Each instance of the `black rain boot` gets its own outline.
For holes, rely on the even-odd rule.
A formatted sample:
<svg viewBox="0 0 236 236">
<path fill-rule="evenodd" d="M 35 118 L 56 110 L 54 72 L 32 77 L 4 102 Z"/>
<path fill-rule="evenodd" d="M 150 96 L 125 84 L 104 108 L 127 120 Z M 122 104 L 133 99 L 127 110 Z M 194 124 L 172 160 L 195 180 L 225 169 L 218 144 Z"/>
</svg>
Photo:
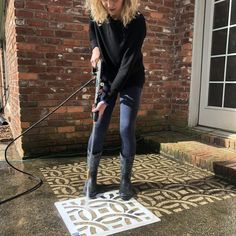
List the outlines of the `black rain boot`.
<svg viewBox="0 0 236 236">
<path fill-rule="evenodd" d="M 87 193 L 89 198 L 94 198 L 98 192 L 97 185 L 97 174 L 98 168 L 102 153 L 93 154 L 89 154 L 88 152 L 87 159 L 87 165 L 88 169 L 87 174 L 87 178 L 83 191 L 84 195 L 87 196 Z"/>
<path fill-rule="evenodd" d="M 120 187 L 119 194 L 120 192 L 120 197 L 124 200 L 129 200 L 134 194 L 133 190 L 132 189 L 131 179 L 132 169 L 134 158 L 134 156 L 127 158 L 126 158 L 121 155 L 120 155 L 121 173 Z"/>
</svg>

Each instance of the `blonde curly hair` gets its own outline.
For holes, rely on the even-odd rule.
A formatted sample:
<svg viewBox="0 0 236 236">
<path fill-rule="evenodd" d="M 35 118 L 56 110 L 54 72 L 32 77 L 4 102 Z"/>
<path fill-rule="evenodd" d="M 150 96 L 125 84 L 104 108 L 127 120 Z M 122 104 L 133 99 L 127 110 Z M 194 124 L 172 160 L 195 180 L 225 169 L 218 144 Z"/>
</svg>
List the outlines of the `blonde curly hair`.
<svg viewBox="0 0 236 236">
<path fill-rule="evenodd" d="M 92 19 L 99 24 L 101 24 L 107 21 L 108 15 L 107 11 L 106 10 L 103 6 L 101 0 L 86 0 L 85 5 L 86 9 L 90 12 Z M 121 20 L 125 26 L 134 18 L 138 10 L 139 4 L 138 0 L 124 0 L 124 5 L 121 14 Z"/>
</svg>

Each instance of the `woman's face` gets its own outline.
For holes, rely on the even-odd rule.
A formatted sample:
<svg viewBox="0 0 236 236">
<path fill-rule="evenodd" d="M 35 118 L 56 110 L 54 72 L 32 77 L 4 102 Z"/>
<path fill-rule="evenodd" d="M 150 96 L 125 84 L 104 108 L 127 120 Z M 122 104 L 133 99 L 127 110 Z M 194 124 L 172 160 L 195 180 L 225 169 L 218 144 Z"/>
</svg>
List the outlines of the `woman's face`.
<svg viewBox="0 0 236 236">
<path fill-rule="evenodd" d="M 121 15 L 122 7 L 123 9 L 123 4 L 124 0 L 101 0 L 103 6 L 107 11 L 110 16 L 115 19 L 119 19 Z"/>
</svg>

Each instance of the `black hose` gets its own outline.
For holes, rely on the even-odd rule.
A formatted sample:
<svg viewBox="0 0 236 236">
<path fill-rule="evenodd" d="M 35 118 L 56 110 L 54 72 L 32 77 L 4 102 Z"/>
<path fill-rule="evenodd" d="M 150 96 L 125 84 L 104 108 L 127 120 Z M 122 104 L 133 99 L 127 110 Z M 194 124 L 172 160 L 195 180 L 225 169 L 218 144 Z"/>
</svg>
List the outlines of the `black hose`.
<svg viewBox="0 0 236 236">
<path fill-rule="evenodd" d="M 27 172 L 21 170 L 17 168 L 10 163 L 7 158 L 7 151 L 11 144 L 13 144 L 17 139 L 21 137 L 27 133 L 36 126 L 47 118 L 57 110 L 61 107 L 69 100 L 75 95 L 92 82 L 96 80 L 96 78 L 92 78 L 68 97 L 50 112 L 31 126 L 13 140 L 8 144 L 5 150 L 5 160 L 9 166 L 16 170 L 17 171 L 29 176 L 33 179 L 37 180 L 38 182 L 35 186 L 21 193 L 6 199 L 0 201 L 0 205 L 7 202 L 12 200 L 23 195 L 31 192 L 35 190 L 40 187 L 43 183 L 43 181 L 42 179 Z"/>
</svg>

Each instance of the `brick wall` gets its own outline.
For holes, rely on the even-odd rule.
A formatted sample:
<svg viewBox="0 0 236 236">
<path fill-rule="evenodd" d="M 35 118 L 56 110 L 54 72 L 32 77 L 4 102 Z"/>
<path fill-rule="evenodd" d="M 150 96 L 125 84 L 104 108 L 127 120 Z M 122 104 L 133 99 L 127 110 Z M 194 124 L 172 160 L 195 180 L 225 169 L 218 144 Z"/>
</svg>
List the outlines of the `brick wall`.
<svg viewBox="0 0 236 236">
<path fill-rule="evenodd" d="M 19 87 L 21 112 L 17 119 L 21 118 L 21 123 L 14 123 L 13 127 L 24 130 L 46 114 L 53 108 L 90 78 L 90 55 L 88 37 L 88 17 L 82 6 L 83 0 L 51 0 L 49 5 L 48 0 L 15 0 L 15 22 L 19 79 Z M 189 84 L 191 43 L 186 42 L 191 36 L 192 12 L 193 4 L 189 1 L 159 0 L 151 1 L 143 0 L 141 4 L 141 10 L 146 18 L 148 31 L 143 50 L 146 73 L 146 83 L 143 91 L 142 104 L 140 108 L 137 128 L 140 133 L 165 129 L 167 124 L 171 119 L 175 119 L 177 123 L 183 119 L 186 125 Z M 90 85 L 35 129 L 22 139 L 22 146 L 25 156 L 40 153 L 80 150 L 85 146 L 91 130 L 92 122 L 90 116 L 90 111 L 93 100 L 94 85 Z M 108 144 L 118 140 L 118 109 L 116 109 L 109 130 Z M 6 36 L 10 38 L 14 36 L 14 28 L 13 22 L 11 26 L 13 32 Z M 8 12 L 12 11 L 13 1 L 10 1 L 10 8 Z M 188 32 L 182 32 L 186 27 Z M 9 24 L 13 21 L 8 18 Z M 12 75 L 12 81 L 16 78 Z"/>
</svg>

